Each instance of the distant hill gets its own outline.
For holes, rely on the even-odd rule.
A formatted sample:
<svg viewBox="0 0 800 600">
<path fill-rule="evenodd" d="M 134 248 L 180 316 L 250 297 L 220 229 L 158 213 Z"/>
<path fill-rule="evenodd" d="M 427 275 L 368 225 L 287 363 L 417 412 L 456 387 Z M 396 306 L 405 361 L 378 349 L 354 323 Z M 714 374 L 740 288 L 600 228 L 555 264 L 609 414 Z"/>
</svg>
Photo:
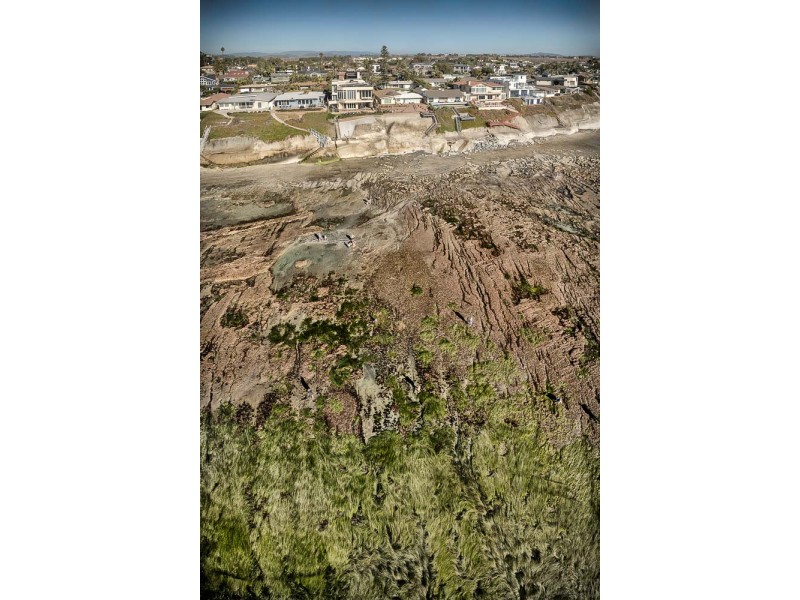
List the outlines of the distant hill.
<svg viewBox="0 0 800 600">
<path fill-rule="evenodd" d="M 283 52 L 276 52 L 272 53 L 262 52 L 249 52 L 227 53 L 224 55 L 235 57 L 281 57 L 292 58 L 317 57 L 320 51 L 287 51 Z M 377 52 L 355 51 L 322 51 L 325 56 L 378 56 Z"/>
</svg>

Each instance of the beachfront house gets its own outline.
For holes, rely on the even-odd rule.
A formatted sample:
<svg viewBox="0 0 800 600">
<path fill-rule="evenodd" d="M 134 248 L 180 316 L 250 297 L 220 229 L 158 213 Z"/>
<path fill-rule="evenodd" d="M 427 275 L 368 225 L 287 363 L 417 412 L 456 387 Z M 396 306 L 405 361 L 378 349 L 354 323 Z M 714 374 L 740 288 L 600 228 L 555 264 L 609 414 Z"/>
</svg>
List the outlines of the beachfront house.
<svg viewBox="0 0 800 600">
<path fill-rule="evenodd" d="M 564 85 L 564 77 L 536 77 L 533 83 L 537 86 L 557 86 Z"/>
<path fill-rule="evenodd" d="M 424 103 L 432 107 L 447 106 L 463 106 L 467 104 L 467 94 L 460 90 L 424 90 L 420 92 L 423 98 Z"/>
<path fill-rule="evenodd" d="M 581 75 L 569 75 L 564 77 L 564 86 L 568 88 L 576 88 L 580 86 L 580 84 L 584 83 L 584 77 Z"/>
<path fill-rule="evenodd" d="M 229 94 L 219 93 L 206 97 L 200 99 L 200 108 L 201 112 L 210 111 L 219 108 L 219 102 L 229 97 Z"/>
<path fill-rule="evenodd" d="M 274 93 L 247 93 L 245 94 L 238 94 L 224 98 L 218 101 L 219 109 L 224 111 L 239 112 L 256 112 L 272 110 L 274 98 L 278 95 Z"/>
<path fill-rule="evenodd" d="M 408 104 L 421 104 L 423 101 L 423 96 L 417 92 L 394 90 L 374 90 L 374 102 L 375 108 Z"/>
<path fill-rule="evenodd" d="M 373 86 L 361 80 L 356 79 L 352 80 L 340 80 L 339 79 L 331 81 L 331 97 L 329 101 L 328 106 L 331 112 L 340 112 L 364 110 L 372 110 L 374 99 L 374 90 Z"/>
<path fill-rule="evenodd" d="M 502 101 L 506 99 L 505 85 L 501 82 L 493 81 L 463 80 L 465 81 L 455 82 L 459 89 L 467 94 L 470 103 L 480 108 L 499 108 L 503 106 Z"/>
<path fill-rule="evenodd" d="M 311 109 L 324 108 L 324 93 L 316 91 L 303 91 L 301 92 L 288 92 L 277 96 L 274 101 L 275 109 L 279 110 L 300 109 Z"/>
</svg>

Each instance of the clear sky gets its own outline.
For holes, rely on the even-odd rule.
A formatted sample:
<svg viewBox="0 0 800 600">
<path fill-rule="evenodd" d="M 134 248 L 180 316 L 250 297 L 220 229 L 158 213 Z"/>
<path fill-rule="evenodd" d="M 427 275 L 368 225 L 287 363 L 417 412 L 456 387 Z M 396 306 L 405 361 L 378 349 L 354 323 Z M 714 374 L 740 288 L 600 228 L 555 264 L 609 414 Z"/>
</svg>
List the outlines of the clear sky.
<svg viewBox="0 0 800 600">
<path fill-rule="evenodd" d="M 283 0 L 201 0 L 201 51 L 217 54 L 222 46 L 228 53 L 250 52 L 319 51 L 371 51 L 377 53 L 383 44 L 394 54 L 421 52 L 442 53 L 520 53 L 548 52 L 567 55 L 599 55 L 599 0 L 508 0 L 499 2 L 464 0 L 392 0 L 388 2 L 355 0 Z"/>
</svg>

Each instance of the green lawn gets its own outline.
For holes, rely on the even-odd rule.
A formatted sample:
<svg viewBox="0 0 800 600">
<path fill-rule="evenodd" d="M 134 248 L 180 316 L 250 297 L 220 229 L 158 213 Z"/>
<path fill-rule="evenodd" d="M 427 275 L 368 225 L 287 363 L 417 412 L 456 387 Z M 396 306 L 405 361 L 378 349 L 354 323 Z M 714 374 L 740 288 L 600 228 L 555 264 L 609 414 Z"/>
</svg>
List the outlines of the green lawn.
<svg viewBox="0 0 800 600">
<path fill-rule="evenodd" d="M 288 113 L 282 113 L 281 118 L 288 123 L 305 129 L 312 128 L 319 132 L 332 137 L 335 133 L 333 125 L 328 118 L 328 111 L 319 111 L 317 112 L 307 112 L 299 116 Z"/>
<path fill-rule="evenodd" d="M 448 107 L 443 107 L 435 110 L 438 119 L 440 124 L 437 129 L 437 133 L 451 132 L 456 130 L 456 126 L 452 109 Z M 462 130 L 467 129 L 481 127 L 485 127 L 487 118 L 475 108 L 471 107 L 455 107 L 459 113 L 467 113 L 476 117 L 474 121 L 462 121 Z M 499 114 L 502 111 L 495 111 Z"/>
<path fill-rule="evenodd" d="M 241 136 L 253 137 L 266 142 L 280 141 L 295 135 L 304 135 L 303 133 L 276 121 L 268 112 L 256 113 L 231 113 L 233 119 L 230 124 L 226 124 L 230 120 L 216 113 L 201 113 L 201 137 L 206 126 L 211 125 L 212 129 L 208 139 L 217 139 Z"/>
</svg>

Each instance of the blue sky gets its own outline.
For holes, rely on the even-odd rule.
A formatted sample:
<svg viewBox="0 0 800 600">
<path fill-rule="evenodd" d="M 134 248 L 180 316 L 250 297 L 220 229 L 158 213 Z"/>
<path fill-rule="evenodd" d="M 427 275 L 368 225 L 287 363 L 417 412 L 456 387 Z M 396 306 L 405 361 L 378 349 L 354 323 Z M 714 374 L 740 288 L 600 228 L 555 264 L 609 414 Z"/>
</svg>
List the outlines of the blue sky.
<svg viewBox="0 0 800 600">
<path fill-rule="evenodd" d="M 226 53 L 342 50 L 379 52 L 382 45 L 386 45 L 391 53 L 433 52 L 472 53 L 518 53 L 549 52 L 567 55 L 588 54 L 599 56 L 599 0 L 511 0 L 500 2 L 461 0 L 392 0 L 388 2 L 354 0 L 337 2 L 330 0 L 292 0 L 281 2 L 270 0 L 201 0 L 201 51 L 217 54 L 225 46 Z"/>
</svg>

